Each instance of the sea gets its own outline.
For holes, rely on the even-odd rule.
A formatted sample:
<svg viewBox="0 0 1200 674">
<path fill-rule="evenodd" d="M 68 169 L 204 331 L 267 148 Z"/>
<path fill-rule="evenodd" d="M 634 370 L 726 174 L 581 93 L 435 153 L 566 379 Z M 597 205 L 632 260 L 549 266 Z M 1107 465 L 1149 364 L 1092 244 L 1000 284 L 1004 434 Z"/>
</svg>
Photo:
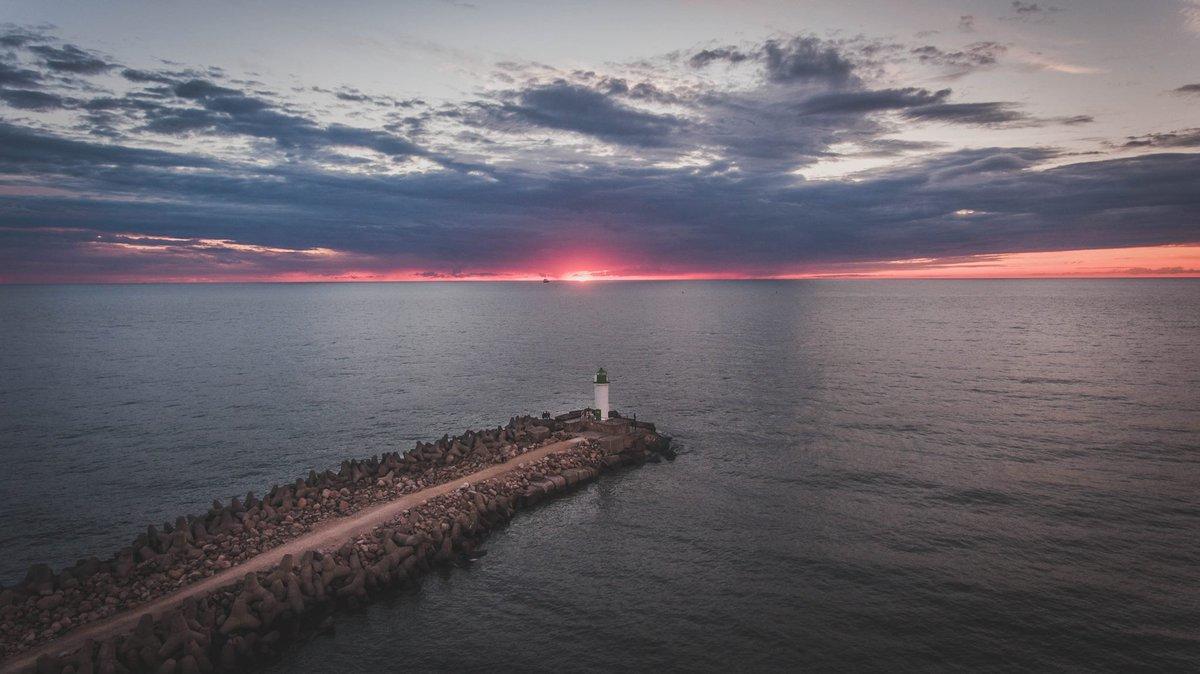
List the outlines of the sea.
<svg viewBox="0 0 1200 674">
<path fill-rule="evenodd" d="M 289 650 L 270 672 L 521 671 L 1200 671 L 1200 280 L 1082 280 L 632 282 L 1 286 L 0 314 L 0 584 L 14 584 L 35 561 L 61 567 L 87 555 L 108 556 L 152 524 L 319 470 L 462 430 L 504 424 L 513 414 L 569 411 L 591 404 L 593 373 L 608 369 L 613 407 L 673 435 L 677 460 L 614 473 L 519 517 L 487 539 L 487 555 L 468 567 L 446 569 L 357 613 L 338 615 L 335 631 Z"/>
</svg>

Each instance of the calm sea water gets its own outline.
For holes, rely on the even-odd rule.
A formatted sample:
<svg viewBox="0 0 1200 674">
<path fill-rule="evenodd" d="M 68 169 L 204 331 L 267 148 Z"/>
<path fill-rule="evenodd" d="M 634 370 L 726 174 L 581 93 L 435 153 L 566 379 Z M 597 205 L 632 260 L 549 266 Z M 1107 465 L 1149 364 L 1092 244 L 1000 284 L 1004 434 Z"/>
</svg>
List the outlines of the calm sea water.
<svg viewBox="0 0 1200 674">
<path fill-rule="evenodd" d="M 589 403 L 595 367 L 609 368 L 614 406 L 655 422 L 678 439 L 678 461 L 620 473 L 519 518 L 489 540 L 490 555 L 472 568 L 430 576 L 417 590 L 340 619 L 338 632 L 293 650 L 275 671 L 650 669 L 1200 669 L 1200 281 L 906 282 L 793 282 L 0 287 L 0 580 L 13 583 L 31 561 L 66 564 L 85 554 L 109 552 L 152 523 L 318 469 L 458 430 L 503 422 L 516 412 L 562 411 Z"/>
</svg>

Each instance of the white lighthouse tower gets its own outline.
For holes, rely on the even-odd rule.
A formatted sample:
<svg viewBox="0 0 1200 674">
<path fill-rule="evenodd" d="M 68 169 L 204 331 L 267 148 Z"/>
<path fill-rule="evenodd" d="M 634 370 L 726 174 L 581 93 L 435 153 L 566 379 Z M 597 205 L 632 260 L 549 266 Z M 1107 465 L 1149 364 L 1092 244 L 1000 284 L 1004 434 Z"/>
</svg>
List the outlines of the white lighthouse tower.
<svg viewBox="0 0 1200 674">
<path fill-rule="evenodd" d="M 609 383 L 606 371 L 601 367 L 595 375 L 594 384 L 594 400 L 595 408 L 598 409 L 601 421 L 606 421 L 609 417 Z"/>
</svg>

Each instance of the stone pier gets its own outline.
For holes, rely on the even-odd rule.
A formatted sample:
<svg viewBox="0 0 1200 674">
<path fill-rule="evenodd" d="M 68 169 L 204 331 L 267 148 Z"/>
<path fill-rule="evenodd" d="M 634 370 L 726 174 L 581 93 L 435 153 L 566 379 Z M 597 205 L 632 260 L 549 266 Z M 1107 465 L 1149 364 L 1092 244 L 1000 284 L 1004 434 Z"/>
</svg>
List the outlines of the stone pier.
<svg viewBox="0 0 1200 674">
<path fill-rule="evenodd" d="M 409 451 L 343 462 L 338 471 L 327 470 L 269 490 L 261 499 L 252 493 L 225 504 L 216 500 L 208 512 L 153 526 L 109 559 L 88 558 L 56 573 L 44 565 L 33 566 L 20 584 L 0 591 L 0 672 L 238 672 L 272 659 L 286 643 L 329 628 L 338 609 L 360 606 L 382 592 L 414 581 L 434 566 L 472 558 L 486 534 L 523 509 L 592 480 L 608 469 L 672 456 L 669 439 L 650 424 L 614 416 L 603 423 L 581 410 L 552 418 L 514 417 L 506 425 L 418 443 Z"/>
</svg>

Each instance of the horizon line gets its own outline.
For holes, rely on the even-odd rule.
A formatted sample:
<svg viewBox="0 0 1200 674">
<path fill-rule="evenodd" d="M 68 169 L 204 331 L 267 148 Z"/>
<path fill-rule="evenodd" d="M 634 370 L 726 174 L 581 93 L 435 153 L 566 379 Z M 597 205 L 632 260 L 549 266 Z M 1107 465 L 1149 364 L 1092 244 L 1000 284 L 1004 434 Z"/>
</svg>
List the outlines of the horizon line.
<svg viewBox="0 0 1200 674">
<path fill-rule="evenodd" d="M 587 285 L 599 283 L 754 282 L 805 281 L 1011 281 L 1045 280 L 1050 281 L 1089 280 L 1200 280 L 1200 274 L 1132 274 L 1126 275 L 1096 274 L 1092 275 L 1015 275 L 975 276 L 885 276 L 851 275 L 795 276 L 758 276 L 738 277 L 716 276 L 650 277 L 619 277 L 579 279 L 545 279 L 552 283 L 572 285 Z M 221 285 L 305 285 L 328 284 L 389 284 L 476 283 L 543 284 L 543 279 L 467 278 L 415 278 L 411 279 L 216 279 L 177 280 L 173 279 L 132 281 L 128 280 L 60 281 L 0 281 L 0 286 L 68 286 Z"/>
<path fill-rule="evenodd" d="M 129 249 L 119 246 L 104 260 L 133 262 L 133 268 L 103 271 L 90 266 L 77 270 L 70 267 L 0 272 L 0 285 L 105 285 L 273 283 L 411 283 L 442 282 L 539 283 L 546 281 L 565 283 L 672 281 L 878 280 L 883 279 L 935 280 L 1193 278 L 1200 277 L 1200 241 L 1149 246 L 974 254 L 818 263 L 791 269 L 782 266 L 716 269 L 699 265 L 691 269 L 654 268 L 636 259 L 625 265 L 613 263 L 615 253 L 608 251 L 550 256 L 503 268 L 464 269 L 458 266 L 442 271 L 425 266 L 392 267 L 381 260 L 348 258 L 333 266 L 315 266 L 309 256 L 238 249 L 240 268 L 221 270 L 221 258 L 204 245 L 196 250 L 174 246 Z"/>
</svg>

